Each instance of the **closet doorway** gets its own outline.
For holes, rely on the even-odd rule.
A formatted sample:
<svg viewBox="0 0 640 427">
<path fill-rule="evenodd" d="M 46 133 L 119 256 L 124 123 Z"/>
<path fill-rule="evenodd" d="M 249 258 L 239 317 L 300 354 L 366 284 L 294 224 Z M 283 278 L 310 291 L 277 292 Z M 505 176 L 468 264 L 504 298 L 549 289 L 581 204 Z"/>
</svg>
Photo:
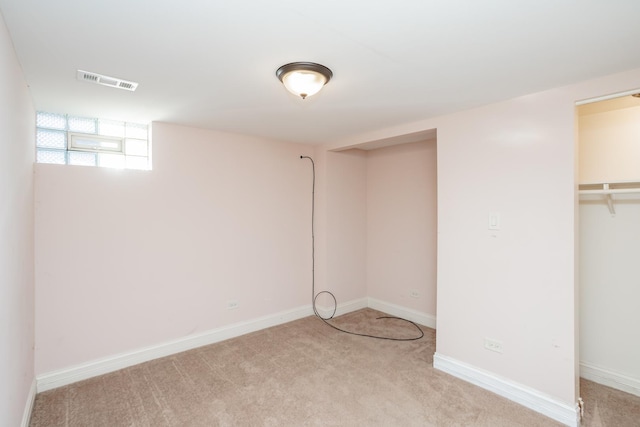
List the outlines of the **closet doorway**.
<svg viewBox="0 0 640 427">
<path fill-rule="evenodd" d="M 640 327 L 640 231 L 640 95 L 627 94 L 619 97 L 578 106 L 579 210 L 579 299 L 580 324 L 579 349 L 581 377 L 640 396 L 640 342 L 637 338 Z"/>
</svg>

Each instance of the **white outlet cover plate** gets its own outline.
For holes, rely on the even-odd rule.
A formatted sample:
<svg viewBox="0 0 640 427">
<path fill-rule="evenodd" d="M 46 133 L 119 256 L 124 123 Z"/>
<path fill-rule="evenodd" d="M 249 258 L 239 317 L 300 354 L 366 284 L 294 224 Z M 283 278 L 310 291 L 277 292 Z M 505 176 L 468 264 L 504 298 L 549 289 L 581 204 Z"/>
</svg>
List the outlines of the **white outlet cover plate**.
<svg viewBox="0 0 640 427">
<path fill-rule="evenodd" d="M 503 353 L 503 343 L 500 341 L 495 340 L 487 338 L 485 338 L 484 343 L 485 348 L 492 351 L 499 353 Z"/>
</svg>

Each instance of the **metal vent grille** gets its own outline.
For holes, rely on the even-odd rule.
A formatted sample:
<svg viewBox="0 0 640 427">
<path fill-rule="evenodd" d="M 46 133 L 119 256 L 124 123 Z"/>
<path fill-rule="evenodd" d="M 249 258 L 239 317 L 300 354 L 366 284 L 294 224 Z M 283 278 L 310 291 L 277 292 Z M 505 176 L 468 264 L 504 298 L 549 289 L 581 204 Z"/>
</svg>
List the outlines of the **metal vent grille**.
<svg viewBox="0 0 640 427">
<path fill-rule="evenodd" d="M 102 85 L 121 89 L 125 90 L 134 91 L 137 89 L 138 83 L 124 80 L 95 73 L 85 71 L 81 70 L 77 70 L 77 78 L 78 80 Z"/>
</svg>

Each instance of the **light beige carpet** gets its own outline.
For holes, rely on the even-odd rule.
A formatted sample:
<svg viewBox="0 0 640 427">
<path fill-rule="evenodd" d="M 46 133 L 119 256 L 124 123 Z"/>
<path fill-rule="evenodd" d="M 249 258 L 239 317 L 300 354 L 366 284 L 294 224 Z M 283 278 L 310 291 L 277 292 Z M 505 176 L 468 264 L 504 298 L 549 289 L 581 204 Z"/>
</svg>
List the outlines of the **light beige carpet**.
<svg viewBox="0 0 640 427">
<path fill-rule="evenodd" d="M 315 317 L 309 317 L 294 322 L 143 364 L 46 392 L 37 395 L 30 426 L 130 426 L 439 426 L 558 426 L 556 422 L 496 395 L 433 369 L 432 358 L 435 348 L 435 331 L 424 327 L 425 337 L 417 341 L 405 342 L 384 341 L 349 335 L 334 330 Z M 583 394 L 587 407 L 586 426 L 638 426 L 640 418 L 640 399 L 587 382 Z M 373 333 L 404 337 L 416 336 L 414 326 L 395 320 L 375 320 L 381 313 L 366 308 L 335 319 L 333 323 L 363 333 Z"/>
</svg>

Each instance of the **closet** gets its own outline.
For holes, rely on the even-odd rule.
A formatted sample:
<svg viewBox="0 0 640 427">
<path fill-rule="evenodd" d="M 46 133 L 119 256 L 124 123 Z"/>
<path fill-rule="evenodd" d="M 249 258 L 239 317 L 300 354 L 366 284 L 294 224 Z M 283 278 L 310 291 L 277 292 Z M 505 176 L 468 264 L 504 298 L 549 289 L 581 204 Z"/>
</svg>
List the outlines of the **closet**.
<svg viewBox="0 0 640 427">
<path fill-rule="evenodd" d="M 624 97 L 578 106 L 579 210 L 580 352 L 580 372 L 582 377 L 640 396 L 640 98 L 629 95 Z"/>
</svg>

